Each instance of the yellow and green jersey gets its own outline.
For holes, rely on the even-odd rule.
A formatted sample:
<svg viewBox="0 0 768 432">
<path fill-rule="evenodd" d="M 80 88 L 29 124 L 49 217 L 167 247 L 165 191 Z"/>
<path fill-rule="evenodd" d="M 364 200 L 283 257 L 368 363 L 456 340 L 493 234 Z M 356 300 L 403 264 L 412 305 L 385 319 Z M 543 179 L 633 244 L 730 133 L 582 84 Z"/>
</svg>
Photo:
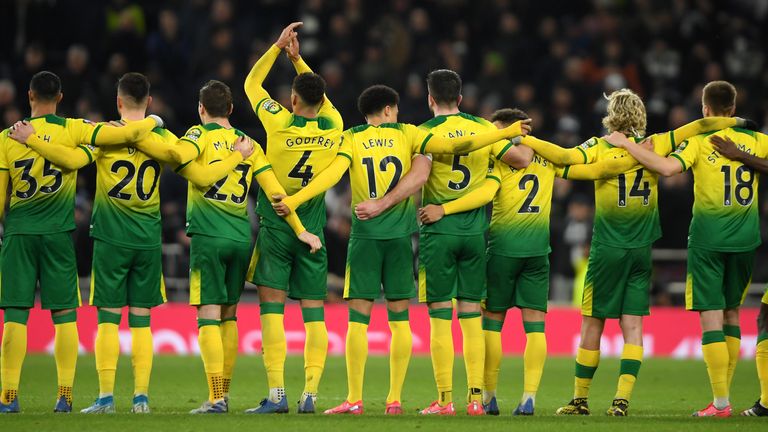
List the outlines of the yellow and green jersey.
<svg viewBox="0 0 768 432">
<path fill-rule="evenodd" d="M 642 168 L 634 168 L 615 177 L 595 181 L 595 215 L 593 231 L 593 241 L 609 246 L 621 248 L 637 248 L 649 245 L 661 237 L 661 230 L 658 209 L 658 174 Z M 591 163 L 606 159 L 628 157 L 628 151 L 613 146 L 601 138 L 594 137 L 577 147 L 584 154 L 584 163 Z M 674 136 L 669 132 L 651 135 L 655 153 L 666 157 L 674 148 Z M 568 167 L 565 167 L 563 176 L 567 178 Z"/>
<path fill-rule="evenodd" d="M 362 125 L 351 128 L 343 133 L 338 154 L 350 160 L 350 179 L 352 194 L 352 207 L 366 200 L 380 198 L 393 189 L 404 175 L 411 169 L 412 158 L 419 153 L 419 148 L 429 135 L 427 131 L 410 124 L 394 123 L 386 123 L 378 126 Z M 365 221 L 359 220 L 353 212 L 351 237 L 371 239 L 392 239 L 409 235 L 418 230 L 416 219 L 416 211 L 413 197 L 409 197 L 375 218 Z"/>
<path fill-rule="evenodd" d="M 555 176 L 562 176 L 563 169 L 535 153 L 529 166 L 524 169 L 516 169 L 501 161 L 501 157 L 506 151 L 497 154 L 493 169 L 487 176 L 499 182 L 500 186 L 494 198 L 489 234 L 488 250 L 490 254 L 512 257 L 532 257 L 546 255 L 551 252 L 550 241 L 550 216 L 552 195 Z"/>
<path fill-rule="evenodd" d="M 422 203 L 439 205 L 456 199 L 482 185 L 488 172 L 491 147 L 486 147 L 467 154 L 446 154 L 434 155 L 430 175 L 423 188 Z M 419 126 L 438 136 L 453 137 L 473 135 L 497 129 L 493 124 L 484 119 L 464 113 L 437 116 Z M 421 230 L 427 232 L 461 235 L 473 235 L 483 233 L 487 227 L 485 207 L 446 216 L 434 224 L 422 225 Z M 499 145 L 503 146 L 508 143 L 505 141 L 495 144 L 494 149 Z"/>
<path fill-rule="evenodd" d="M 251 228 L 247 213 L 247 197 L 253 176 L 271 167 L 259 145 L 256 143 L 254 153 L 240 164 L 234 170 L 211 186 L 200 188 L 189 181 L 188 188 L 187 217 L 187 234 L 191 236 L 197 234 L 234 240 L 244 242 L 251 242 Z M 221 162 L 233 153 L 236 140 L 245 134 L 236 129 L 227 129 L 215 122 L 191 127 L 182 138 L 192 140 L 199 146 L 201 152 L 196 161 L 202 165 L 210 165 Z M 176 171 L 182 171 L 188 164 L 179 167 Z"/>
<path fill-rule="evenodd" d="M 326 98 L 316 118 L 308 118 L 293 114 L 275 100 L 266 98 L 255 104 L 255 111 L 267 133 L 266 155 L 273 165 L 273 170 L 278 180 L 289 196 L 307 185 L 313 176 L 327 168 L 336 156 L 339 148 L 339 142 L 343 127 L 342 118 L 333 105 Z M 318 233 L 323 229 L 326 221 L 326 211 L 323 193 L 297 208 L 297 214 L 309 232 Z M 257 211 L 263 226 L 291 231 L 286 221 L 275 213 L 267 196 L 260 190 L 258 198 Z"/>
<path fill-rule="evenodd" d="M 10 208 L 5 220 L 5 234 L 47 234 L 75 230 L 74 211 L 77 176 L 77 170 L 62 170 L 27 146 L 9 138 L 7 128 L 0 136 L 0 170 L 9 171 L 11 190 Z M 82 119 L 64 118 L 52 114 L 26 119 L 32 124 L 38 137 L 47 142 L 73 142 L 90 157 L 92 151 L 87 147 L 93 143 L 98 128 L 94 124 Z M 68 133 L 70 140 L 63 139 L 64 135 Z"/>
<path fill-rule="evenodd" d="M 97 182 L 90 231 L 91 236 L 102 241 L 124 247 L 136 249 L 153 249 L 160 246 L 162 229 L 160 210 L 159 183 L 162 170 L 162 164 L 131 146 L 110 146 L 98 148 L 93 154 L 97 168 Z M 159 141 L 174 145 L 178 138 L 168 130 L 156 127 L 146 139 L 151 144 Z"/>
<path fill-rule="evenodd" d="M 689 247 L 697 247 L 715 251 L 736 252 L 754 250 L 761 242 L 759 226 L 758 201 L 758 175 L 752 168 L 721 156 L 713 147 L 709 139 L 713 134 L 709 133 L 696 136 L 682 143 L 672 155 L 682 164 L 684 170 L 692 169 L 694 177 L 694 196 L 693 215 L 689 230 Z M 740 128 L 729 128 L 714 133 L 714 135 L 727 137 L 734 141 L 741 150 L 761 158 L 768 158 L 768 137 L 763 134 Z"/>
</svg>

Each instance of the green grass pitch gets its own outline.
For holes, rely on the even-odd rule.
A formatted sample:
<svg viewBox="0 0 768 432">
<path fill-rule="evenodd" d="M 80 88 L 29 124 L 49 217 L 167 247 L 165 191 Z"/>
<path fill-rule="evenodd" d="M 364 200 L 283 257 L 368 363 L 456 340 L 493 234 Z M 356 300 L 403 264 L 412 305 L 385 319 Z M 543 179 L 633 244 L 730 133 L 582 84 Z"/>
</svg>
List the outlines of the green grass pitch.
<svg viewBox="0 0 768 432">
<path fill-rule="evenodd" d="M 596 374 L 590 399 L 593 415 L 589 417 L 565 418 L 552 415 L 556 408 L 569 400 L 572 392 L 573 358 L 548 358 L 537 402 L 537 416 L 530 418 L 512 418 L 510 414 L 520 397 L 522 381 L 522 358 L 505 358 L 501 374 L 499 397 L 502 416 L 475 418 L 464 415 L 464 403 L 456 404 L 460 414 L 453 418 L 417 417 L 417 409 L 425 406 L 436 397 L 429 357 L 413 357 L 405 387 L 403 405 L 407 415 L 397 418 L 383 416 L 384 402 L 388 388 L 388 362 L 386 357 L 371 357 L 368 361 L 365 388 L 365 413 L 362 417 L 295 414 L 295 408 L 303 383 L 303 365 L 301 357 L 289 357 L 286 367 L 286 382 L 292 412 L 286 415 L 252 416 L 242 414 L 242 410 L 256 405 L 267 393 L 263 363 L 260 357 L 242 357 L 238 359 L 231 395 L 231 413 L 223 415 L 193 416 L 186 414 L 207 396 L 201 361 L 198 357 L 156 356 L 150 394 L 152 414 L 144 417 L 130 414 L 132 383 L 129 358 L 121 357 L 117 376 L 115 415 L 88 416 L 79 414 L 57 415 L 52 414 L 56 386 L 54 361 L 50 356 L 29 355 L 25 363 L 20 394 L 23 414 L 0 416 L 0 431 L 83 431 L 87 430 L 136 431 L 212 431 L 216 430 L 309 431 L 439 431 L 489 431 L 518 429 L 527 431 L 655 431 L 668 430 L 723 431 L 768 430 L 768 418 L 695 419 L 690 417 L 691 412 L 706 405 L 711 394 L 703 362 L 652 359 L 645 362 L 639 376 L 628 418 L 608 418 L 603 414 L 613 398 L 619 365 L 616 359 L 603 359 Z M 321 410 L 340 403 L 346 395 L 345 367 L 343 357 L 329 357 L 318 403 Z M 753 404 L 759 393 L 754 361 L 742 361 L 738 367 L 732 390 L 734 409 L 739 411 Z M 75 390 L 75 411 L 84 408 L 96 397 L 98 389 L 93 356 L 80 357 Z M 454 375 L 457 401 L 464 401 L 465 378 L 462 360 L 457 358 Z"/>
</svg>

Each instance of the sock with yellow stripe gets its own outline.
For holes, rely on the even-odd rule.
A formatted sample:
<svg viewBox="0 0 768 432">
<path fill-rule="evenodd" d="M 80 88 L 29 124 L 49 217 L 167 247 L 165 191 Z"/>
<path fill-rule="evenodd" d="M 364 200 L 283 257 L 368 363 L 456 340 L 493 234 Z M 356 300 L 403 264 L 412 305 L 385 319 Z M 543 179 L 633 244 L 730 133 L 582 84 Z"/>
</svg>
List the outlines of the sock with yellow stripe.
<svg viewBox="0 0 768 432">
<path fill-rule="evenodd" d="M 522 403 L 531 398 L 535 402 L 536 395 L 540 382 L 547 356 L 547 343 L 545 333 L 545 321 L 524 321 L 523 325 L 527 340 L 524 355 L 524 392 L 522 398 Z"/>
<path fill-rule="evenodd" d="M 318 392 L 319 384 L 323 373 L 327 355 L 328 347 L 328 334 L 324 318 L 324 307 L 302 308 L 302 315 L 306 334 L 304 352 L 305 385 L 302 398 L 311 397 L 315 398 Z"/>
<path fill-rule="evenodd" d="M 220 324 L 220 320 L 206 319 L 198 318 L 198 341 L 201 355 L 208 382 L 209 392 L 209 401 L 213 403 L 223 400 L 224 396 L 223 387 L 224 352 L 222 342 Z"/>
<path fill-rule="evenodd" d="M 470 402 L 476 401 L 482 403 L 482 391 L 484 376 L 485 352 L 485 340 L 482 328 L 482 320 L 480 312 L 472 312 L 470 313 L 458 313 L 458 319 L 462 330 L 463 340 L 463 352 L 467 377 L 468 391 L 467 401 Z"/>
<path fill-rule="evenodd" d="M 589 350 L 582 348 L 578 348 L 576 360 L 574 394 L 574 398 L 588 398 L 591 383 L 600 361 L 600 350 Z"/>
<path fill-rule="evenodd" d="M 440 406 L 444 406 L 452 402 L 452 377 L 454 358 L 454 349 L 452 331 L 451 327 L 452 321 L 453 309 L 449 308 L 429 309 L 430 323 L 430 351 L 434 375 L 438 392 L 438 402 Z"/>
<path fill-rule="evenodd" d="M 756 352 L 756 362 L 757 372 L 760 384 L 761 393 L 760 400 L 760 404 L 764 407 L 768 408 L 768 332 L 760 332 L 758 336 L 758 340 Z"/>
<path fill-rule="evenodd" d="M 0 401 L 4 404 L 9 404 L 17 397 L 19 386 L 22 366 L 25 358 L 27 346 L 27 325 L 29 314 L 29 309 L 6 308 L 4 314 L 4 328 L 2 338 L 2 346 L 0 349 L 0 381 L 2 384 L 2 392 L 0 395 Z"/>
<path fill-rule="evenodd" d="M 237 322 L 237 317 L 222 318 L 220 327 L 221 331 L 224 356 L 223 381 L 223 389 L 225 397 L 229 395 L 230 387 L 239 347 L 239 338 Z"/>
<path fill-rule="evenodd" d="M 729 356 L 728 350 L 723 330 L 717 331 L 707 331 L 702 334 L 702 350 L 705 363 L 706 363 L 713 394 L 715 408 L 720 409 L 724 409 L 729 403 L 728 385 L 727 387 Z"/>
<path fill-rule="evenodd" d="M 55 330 L 54 343 L 54 356 L 57 368 L 58 384 L 57 400 L 64 396 L 70 405 L 72 402 L 72 391 L 75 375 L 76 366 L 79 348 L 79 342 L 78 331 L 76 322 L 78 313 L 74 310 L 70 312 L 62 315 L 52 316 Z"/>
<path fill-rule="evenodd" d="M 504 321 L 496 320 L 484 316 L 482 322 L 485 340 L 485 356 L 484 375 L 483 398 L 483 403 L 488 404 L 492 398 L 496 396 L 496 391 L 498 383 L 498 379 L 503 352 L 502 351 L 501 331 L 503 327 Z"/>
<path fill-rule="evenodd" d="M 267 380 L 269 388 L 269 398 L 271 402 L 277 403 L 285 396 L 284 373 L 284 368 L 286 357 L 287 348 L 284 325 L 284 303 L 275 303 L 265 302 L 260 304 L 260 316 L 262 331 L 262 339 L 263 359 L 267 375 Z"/>
<path fill-rule="evenodd" d="M 354 310 L 350 309 L 345 353 L 348 385 L 348 391 L 347 402 L 354 403 L 362 400 L 363 386 L 365 368 L 368 352 L 368 348 L 367 331 L 370 320 L 370 316 L 364 314 Z"/>
<path fill-rule="evenodd" d="M 406 310 L 399 312 L 395 312 L 388 310 L 388 320 L 391 333 L 390 350 L 390 389 L 386 401 L 387 404 L 394 402 L 400 402 L 402 399 L 402 391 L 410 360 L 412 351 L 412 334 L 409 321 L 409 312 L 407 308 Z"/>
<path fill-rule="evenodd" d="M 129 326 L 131 334 L 132 345 L 131 360 L 134 378 L 134 395 L 148 395 L 148 391 L 153 361 L 153 338 L 150 325 L 151 321 L 150 315 L 142 316 L 129 313 Z"/>
<path fill-rule="evenodd" d="M 639 345 L 625 344 L 623 348 L 620 365 L 620 376 L 618 382 L 617 391 L 615 395 L 615 399 L 621 399 L 630 400 L 634 385 L 642 363 L 643 353 L 643 347 Z"/>
<path fill-rule="evenodd" d="M 120 350 L 119 341 L 119 326 L 122 317 L 121 314 L 103 310 L 98 310 L 98 328 L 94 348 L 96 367 L 98 375 L 99 385 L 99 397 L 112 396 L 114 391 L 115 377 Z"/>
<path fill-rule="evenodd" d="M 740 326 L 735 325 L 723 324 L 723 331 L 725 336 L 725 340 L 729 356 L 727 385 L 729 390 L 730 389 L 733 376 L 735 372 L 735 369 L 739 359 L 741 340 L 741 333 Z"/>
</svg>

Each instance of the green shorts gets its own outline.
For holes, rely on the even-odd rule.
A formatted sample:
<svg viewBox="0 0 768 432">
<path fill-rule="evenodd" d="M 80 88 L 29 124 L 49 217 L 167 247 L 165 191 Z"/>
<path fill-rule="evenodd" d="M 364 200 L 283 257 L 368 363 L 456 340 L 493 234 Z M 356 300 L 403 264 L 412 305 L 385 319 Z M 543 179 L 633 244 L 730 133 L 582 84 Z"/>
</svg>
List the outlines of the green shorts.
<svg viewBox="0 0 768 432">
<path fill-rule="evenodd" d="M 737 307 L 741 305 L 751 283 L 754 263 L 755 251 L 737 252 L 722 252 L 690 247 L 688 251 L 686 287 L 686 309 L 695 311 L 718 310 Z"/>
<path fill-rule="evenodd" d="M 292 232 L 273 228 L 261 227 L 248 270 L 247 279 L 257 285 L 285 291 L 290 299 L 323 300 L 327 297 L 327 250 L 323 248 L 315 253 L 310 253 L 309 247 L 298 239 Z M 317 234 L 325 244 L 322 232 Z"/>
<path fill-rule="evenodd" d="M 242 242 L 229 239 L 196 234 L 191 238 L 190 259 L 190 305 L 205 305 L 209 304 L 222 305 L 232 305 L 238 303 L 244 287 L 251 247 L 249 242 Z"/>
<path fill-rule="evenodd" d="M 548 255 L 533 257 L 511 257 L 489 254 L 487 264 L 487 298 L 485 304 L 485 309 L 491 312 L 504 312 L 513 307 L 532 309 L 547 312 L 549 286 L 549 275 L 550 267 Z"/>
<path fill-rule="evenodd" d="M 447 234 L 421 233 L 419 247 L 419 301 L 428 303 L 449 301 L 456 299 L 473 302 L 480 302 L 485 298 L 486 290 L 485 272 L 486 262 L 486 242 L 484 234 L 461 236 Z"/>
<path fill-rule="evenodd" d="M 91 282 L 90 305 L 107 308 L 120 308 L 126 306 L 145 308 L 150 308 L 166 302 L 165 288 L 162 272 L 162 248 L 158 246 L 154 249 L 145 250 L 128 248 L 115 245 L 96 239 L 94 240 Z"/>
<path fill-rule="evenodd" d="M 401 238 L 379 240 L 375 239 L 351 238 L 349 243 L 346 267 L 344 294 L 344 299 L 368 299 L 373 300 L 379 298 L 383 287 L 384 297 L 388 300 L 412 299 L 416 294 L 416 290 L 413 275 L 413 253 L 410 235 Z"/>
<path fill-rule="evenodd" d="M 77 308 L 81 303 L 74 246 L 70 232 L 37 235 L 17 234 L 6 236 L 1 252 L 0 279 L 0 308 L 33 308 L 35 301 L 35 291 L 39 280 L 41 305 L 43 309 L 57 310 Z"/>
<path fill-rule="evenodd" d="M 608 246 L 593 242 L 590 252 L 582 302 L 582 315 L 592 317 L 604 319 L 609 318 L 619 318 L 623 315 L 645 316 L 649 314 L 649 295 L 652 269 L 651 254 L 651 246 L 627 249 Z"/>
</svg>

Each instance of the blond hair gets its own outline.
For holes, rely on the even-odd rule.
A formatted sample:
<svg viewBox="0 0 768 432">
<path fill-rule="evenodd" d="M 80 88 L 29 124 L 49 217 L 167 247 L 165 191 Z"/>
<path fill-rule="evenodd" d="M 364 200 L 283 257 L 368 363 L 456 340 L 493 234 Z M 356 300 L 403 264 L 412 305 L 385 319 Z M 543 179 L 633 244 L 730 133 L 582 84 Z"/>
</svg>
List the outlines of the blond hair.
<svg viewBox="0 0 768 432">
<path fill-rule="evenodd" d="M 641 137 L 645 135 L 647 122 L 646 117 L 646 110 L 643 102 L 639 96 L 631 90 L 626 88 L 615 91 L 609 95 L 604 97 L 608 100 L 607 109 L 607 114 L 602 120 L 603 126 L 610 132 L 618 131 L 631 134 L 637 137 Z"/>
</svg>

